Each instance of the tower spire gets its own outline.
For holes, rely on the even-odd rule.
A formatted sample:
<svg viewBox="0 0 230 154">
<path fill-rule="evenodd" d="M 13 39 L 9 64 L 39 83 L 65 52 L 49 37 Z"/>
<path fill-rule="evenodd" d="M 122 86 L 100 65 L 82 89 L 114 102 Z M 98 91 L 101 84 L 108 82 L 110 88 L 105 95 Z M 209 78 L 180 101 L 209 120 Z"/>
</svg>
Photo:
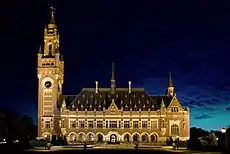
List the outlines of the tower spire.
<svg viewBox="0 0 230 154">
<path fill-rule="evenodd" d="M 168 87 L 174 87 L 173 84 L 172 79 L 171 72 L 169 72 L 168 81 Z"/>
<path fill-rule="evenodd" d="M 112 63 L 112 70 L 111 83 L 111 93 L 114 94 L 115 92 L 116 87 L 115 80 L 115 65 L 113 61 Z"/>
<path fill-rule="evenodd" d="M 167 96 L 175 96 L 176 95 L 174 87 L 172 80 L 171 72 L 169 72 L 168 79 L 168 85 L 167 92 Z"/>
</svg>

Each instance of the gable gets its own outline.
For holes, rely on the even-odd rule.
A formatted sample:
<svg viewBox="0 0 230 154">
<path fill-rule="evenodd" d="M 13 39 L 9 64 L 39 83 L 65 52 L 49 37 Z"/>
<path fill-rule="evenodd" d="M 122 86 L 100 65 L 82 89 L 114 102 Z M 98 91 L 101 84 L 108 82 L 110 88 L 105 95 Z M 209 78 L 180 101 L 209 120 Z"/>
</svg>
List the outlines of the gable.
<svg viewBox="0 0 230 154">
<path fill-rule="evenodd" d="M 171 101 L 167 108 L 168 109 L 170 109 L 172 107 L 179 107 L 180 109 L 184 109 L 183 108 L 179 101 L 176 97 L 177 96 L 174 96 Z"/>
<path fill-rule="evenodd" d="M 110 113 L 114 113 L 118 111 L 118 108 L 115 103 L 114 99 L 112 99 L 112 101 L 108 109 L 108 110 Z"/>
</svg>

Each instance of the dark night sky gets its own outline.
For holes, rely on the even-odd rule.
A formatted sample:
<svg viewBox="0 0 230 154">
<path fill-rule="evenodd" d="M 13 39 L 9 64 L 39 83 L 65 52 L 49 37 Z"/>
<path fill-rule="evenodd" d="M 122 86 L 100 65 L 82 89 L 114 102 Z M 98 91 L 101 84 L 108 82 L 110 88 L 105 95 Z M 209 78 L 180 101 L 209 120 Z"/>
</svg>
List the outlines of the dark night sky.
<svg viewBox="0 0 230 154">
<path fill-rule="evenodd" d="M 61 51 L 64 55 L 65 67 L 64 94 L 76 94 L 84 87 L 94 87 L 95 80 L 99 80 L 100 87 L 108 87 L 110 82 L 111 62 L 115 60 L 117 87 L 128 87 L 128 80 L 132 80 L 133 86 L 138 87 L 144 87 L 149 94 L 164 94 L 167 84 L 168 71 L 172 72 L 174 85 L 176 86 L 177 95 L 182 104 L 191 107 L 191 125 L 208 129 L 218 129 L 230 125 L 229 121 L 225 120 L 230 114 L 230 75 L 228 62 L 230 55 L 230 2 L 226 1 L 180 1 L 163 1 L 159 2 L 149 1 L 118 1 L 112 0 L 102 1 L 78 1 L 70 3 L 54 3 L 57 9 L 56 18 L 61 37 Z M 0 78 L 1 82 L 1 106 L 6 106 L 22 114 L 28 114 L 36 118 L 37 89 L 36 56 L 39 46 L 43 41 L 43 29 L 49 18 L 49 4 L 36 1 L 8 2 L 0 5 L 1 31 L 1 57 L 0 64 L 1 74 Z"/>
</svg>

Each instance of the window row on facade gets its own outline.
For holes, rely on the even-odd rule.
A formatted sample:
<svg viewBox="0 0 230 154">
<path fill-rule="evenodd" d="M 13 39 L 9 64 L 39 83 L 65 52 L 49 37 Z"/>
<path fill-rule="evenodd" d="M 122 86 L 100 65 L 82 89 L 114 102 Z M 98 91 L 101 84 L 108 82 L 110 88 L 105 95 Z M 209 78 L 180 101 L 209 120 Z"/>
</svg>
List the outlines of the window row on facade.
<svg viewBox="0 0 230 154">
<path fill-rule="evenodd" d="M 133 121 L 133 127 L 131 126 L 132 124 L 132 122 L 128 121 L 124 121 L 124 126 L 117 124 L 121 122 L 119 121 L 108 121 L 109 125 L 108 123 L 105 128 L 135 128 L 139 129 L 140 127 L 138 126 L 141 126 L 141 128 L 145 128 L 156 129 L 158 128 L 157 121 L 157 120 L 149 122 L 151 123 L 148 126 L 148 121 L 140 121 L 142 122 L 137 121 Z M 71 128 L 81 128 L 85 129 L 87 123 L 84 121 L 79 121 L 79 125 L 77 121 L 70 121 L 69 126 Z M 97 121 L 95 126 L 95 122 L 93 121 L 88 121 L 88 128 L 103 128 L 103 121 Z M 171 135 L 178 135 L 180 134 L 179 130 L 179 125 L 175 124 L 171 125 Z M 45 120 L 47 121 L 42 121 L 42 128 L 51 129 L 53 128 L 52 121 L 49 121 Z"/>
<path fill-rule="evenodd" d="M 103 122 L 101 119 L 101 121 L 99 120 L 95 121 L 91 120 L 87 121 L 83 120 L 75 121 L 77 120 L 69 120 L 69 124 L 68 127 L 71 128 L 135 128 L 139 129 L 140 128 L 146 128 L 157 129 L 158 127 L 158 122 L 157 120 L 147 121 L 148 120 L 142 121 L 137 121 L 139 120 L 134 121 L 126 120 L 122 121 L 118 120 L 107 120 Z"/>
</svg>

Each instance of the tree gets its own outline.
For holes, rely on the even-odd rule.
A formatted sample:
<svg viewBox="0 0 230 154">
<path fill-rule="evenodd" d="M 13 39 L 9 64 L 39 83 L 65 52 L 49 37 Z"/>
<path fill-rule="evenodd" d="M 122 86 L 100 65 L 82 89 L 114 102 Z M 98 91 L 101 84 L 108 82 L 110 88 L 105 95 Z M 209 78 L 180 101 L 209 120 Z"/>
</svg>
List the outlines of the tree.
<svg viewBox="0 0 230 154">
<path fill-rule="evenodd" d="M 199 137 L 208 136 L 209 134 L 209 132 L 204 130 L 200 128 L 193 127 L 191 128 L 190 129 L 190 138 L 193 139 L 197 140 Z"/>
<path fill-rule="evenodd" d="M 34 138 L 38 135 L 36 135 L 37 130 L 36 126 L 34 126 L 32 122 L 32 118 L 26 115 L 25 115 L 21 117 L 17 114 L 11 110 L 5 109 L 1 109 L 0 112 L 0 137 L 6 137 L 11 140 L 21 140 Z"/>
<path fill-rule="evenodd" d="M 209 136 L 209 144 L 213 146 L 217 146 L 218 142 L 216 136 L 214 132 L 211 132 Z"/>
</svg>

